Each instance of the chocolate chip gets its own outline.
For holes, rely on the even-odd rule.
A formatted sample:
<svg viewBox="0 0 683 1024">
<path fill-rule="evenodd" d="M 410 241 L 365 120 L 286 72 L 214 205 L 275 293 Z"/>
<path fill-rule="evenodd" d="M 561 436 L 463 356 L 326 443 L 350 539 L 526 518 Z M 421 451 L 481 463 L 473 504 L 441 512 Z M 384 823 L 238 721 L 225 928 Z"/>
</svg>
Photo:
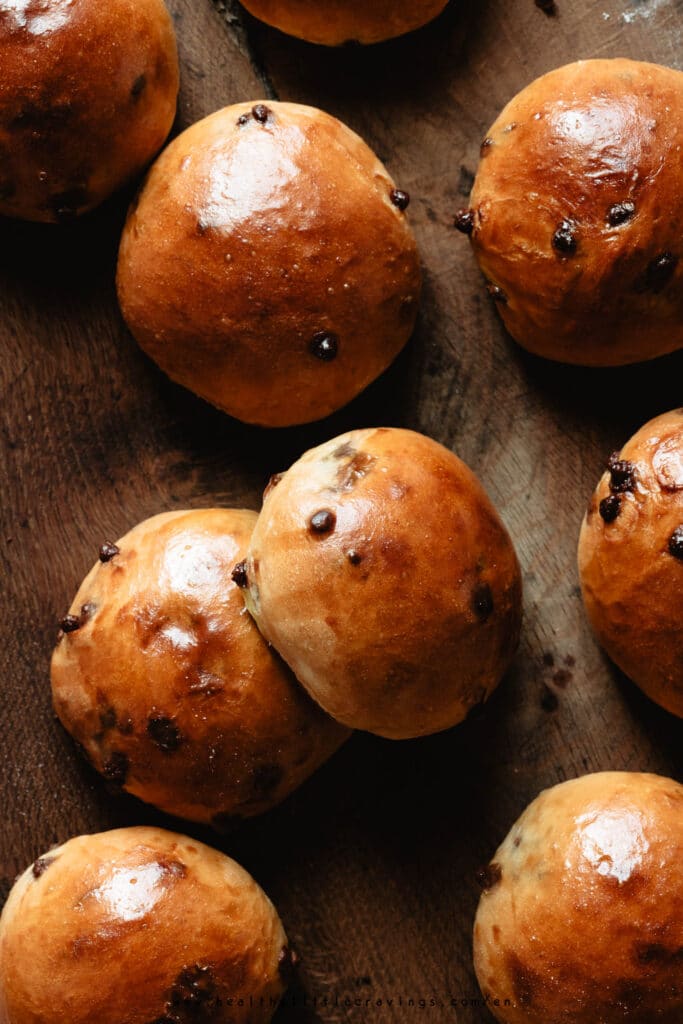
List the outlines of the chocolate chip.
<svg viewBox="0 0 683 1024">
<path fill-rule="evenodd" d="M 610 208 L 607 215 L 607 219 L 610 226 L 615 227 L 625 223 L 632 218 L 635 213 L 635 204 L 630 201 L 625 201 L 614 205 Z"/>
<path fill-rule="evenodd" d="M 114 707 L 110 707 L 100 713 L 99 718 L 101 727 L 103 731 L 108 731 L 114 728 L 117 723 L 117 716 Z"/>
<path fill-rule="evenodd" d="M 548 712 L 553 712 L 557 710 L 559 706 L 559 701 L 557 695 L 547 686 L 545 685 L 541 699 L 541 707 Z"/>
<path fill-rule="evenodd" d="M 140 74 L 135 80 L 131 88 L 131 97 L 135 100 L 139 99 L 146 87 L 147 81 L 145 74 Z"/>
<path fill-rule="evenodd" d="M 290 946 L 284 946 L 280 952 L 278 958 L 278 970 L 282 979 L 286 984 L 290 984 L 292 980 L 294 972 L 300 963 L 300 958 L 296 951 Z"/>
<path fill-rule="evenodd" d="M 599 513 L 605 523 L 610 524 L 616 520 L 620 513 L 622 500 L 619 495 L 610 495 L 602 500 L 599 505 Z"/>
<path fill-rule="evenodd" d="M 251 112 L 253 117 L 258 123 L 265 124 L 268 120 L 271 113 L 270 109 L 264 104 L 258 104 L 253 107 Z"/>
<path fill-rule="evenodd" d="M 311 516 L 309 522 L 309 526 L 312 532 L 319 534 L 325 534 L 333 531 L 336 525 L 336 517 L 335 513 L 329 510 L 320 510 Z"/>
<path fill-rule="evenodd" d="M 120 786 L 124 785 L 128 776 L 129 764 L 129 760 L 126 754 L 120 751 L 113 751 L 103 766 L 103 776 L 110 782 Z"/>
<path fill-rule="evenodd" d="M 212 970 L 207 966 L 196 964 L 191 967 L 185 967 L 177 977 L 170 995 L 166 1008 L 171 1014 L 172 1020 L 177 1009 L 182 1008 L 183 1014 L 180 1020 L 185 1021 L 189 1011 L 193 1010 L 191 1020 L 204 1019 L 207 1015 L 207 1011 L 212 1011 L 218 1007 L 219 1003 L 216 984 Z"/>
<path fill-rule="evenodd" d="M 535 0 L 535 4 L 542 12 L 548 16 L 555 16 L 557 13 L 557 8 L 555 0 Z"/>
<path fill-rule="evenodd" d="M 490 149 L 494 144 L 494 140 L 490 137 L 486 137 L 483 141 L 480 148 L 480 153 L 481 157 L 486 156 Z"/>
<path fill-rule="evenodd" d="M 172 719 L 162 716 L 157 717 L 150 717 L 147 726 L 147 732 L 151 740 L 164 752 L 173 752 L 178 749 L 182 741 L 182 734 Z"/>
<path fill-rule="evenodd" d="M 79 629 L 81 625 L 81 621 L 79 617 L 71 614 L 69 614 L 63 618 L 59 624 L 61 630 L 65 633 L 70 633 Z"/>
<path fill-rule="evenodd" d="M 508 299 L 506 293 L 499 286 L 487 281 L 487 290 L 494 300 L 502 304 L 507 304 Z"/>
<path fill-rule="evenodd" d="M 615 493 L 622 493 L 633 490 L 635 486 L 635 466 L 629 461 L 620 459 L 617 451 L 610 456 L 607 466 L 610 472 L 610 489 Z"/>
<path fill-rule="evenodd" d="M 99 549 L 99 559 L 103 564 L 108 562 L 121 552 L 119 548 L 116 544 L 110 542 L 104 542 Z"/>
<path fill-rule="evenodd" d="M 673 276 L 676 270 L 679 261 L 678 257 L 669 252 L 664 252 L 651 261 L 645 272 L 644 278 L 641 279 L 640 286 L 641 290 L 650 290 L 656 292 L 663 290 Z"/>
<path fill-rule="evenodd" d="M 475 589 L 472 596 L 472 607 L 478 618 L 482 621 L 486 621 L 490 616 L 494 609 L 494 604 L 491 589 L 488 584 L 480 584 Z"/>
<path fill-rule="evenodd" d="M 454 221 L 454 227 L 462 233 L 468 236 L 472 234 L 474 227 L 474 212 L 469 209 L 461 209 L 455 214 Z"/>
<path fill-rule="evenodd" d="M 502 881 L 502 869 L 499 863 L 493 862 L 479 869 L 476 873 L 476 879 L 483 890 L 490 890 Z"/>
<path fill-rule="evenodd" d="M 577 248 L 577 242 L 576 227 L 570 220 L 564 220 L 555 232 L 552 238 L 552 244 L 556 251 L 564 255 L 571 255 L 575 253 Z"/>
<path fill-rule="evenodd" d="M 81 606 L 80 621 L 81 626 L 85 625 L 97 610 L 97 605 L 93 602 L 88 602 Z"/>
<path fill-rule="evenodd" d="M 50 866 L 54 862 L 55 858 L 45 856 L 37 859 L 32 866 L 32 873 L 34 878 L 37 879 L 41 877 Z"/>
<path fill-rule="evenodd" d="M 243 126 L 248 123 L 251 119 L 250 115 L 246 113 L 242 113 L 238 118 L 236 122 L 238 126 Z"/>
<path fill-rule="evenodd" d="M 248 585 L 247 561 L 243 560 L 236 564 L 232 571 L 231 576 L 232 581 L 241 589 L 245 589 Z"/>
<path fill-rule="evenodd" d="M 310 351 L 314 356 L 322 361 L 327 362 L 333 361 L 337 357 L 339 340 L 335 333 L 328 331 L 322 331 L 315 334 L 310 344 Z"/>
<path fill-rule="evenodd" d="M 683 525 L 676 529 L 670 538 L 668 546 L 669 552 L 672 556 L 683 561 Z"/>
<path fill-rule="evenodd" d="M 410 195 L 405 191 L 395 188 L 390 191 L 390 199 L 393 205 L 397 207 L 401 211 L 405 211 L 409 205 L 410 201 Z"/>
<path fill-rule="evenodd" d="M 49 205 L 56 218 L 61 221 L 66 221 L 76 217 L 79 209 L 86 205 L 89 200 L 89 194 L 87 190 L 84 186 L 76 186 L 76 187 L 54 195 L 50 197 Z"/>
<path fill-rule="evenodd" d="M 359 552 L 354 549 L 350 549 L 347 553 L 346 557 L 353 566 L 357 566 L 361 564 L 362 560 L 362 556 Z"/>
</svg>

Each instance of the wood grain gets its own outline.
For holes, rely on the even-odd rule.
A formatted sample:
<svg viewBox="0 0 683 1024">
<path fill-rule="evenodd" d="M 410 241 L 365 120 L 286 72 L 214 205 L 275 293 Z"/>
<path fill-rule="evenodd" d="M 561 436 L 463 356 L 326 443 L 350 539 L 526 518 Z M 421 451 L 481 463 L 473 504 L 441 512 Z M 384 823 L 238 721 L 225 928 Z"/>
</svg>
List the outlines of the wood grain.
<svg viewBox="0 0 683 1024">
<path fill-rule="evenodd" d="M 321 424 L 273 433 L 241 426 L 168 382 L 135 346 L 119 319 L 112 285 L 116 247 L 128 196 L 120 196 L 82 224 L 58 229 L 3 223 L 0 253 L 0 410 L 3 708 L 0 718 L 0 900 L 18 871 L 51 844 L 80 832 L 139 822 L 160 822 L 184 828 L 129 798 L 115 797 L 79 758 L 51 714 L 47 668 L 56 626 L 101 543 L 157 511 L 216 504 L 258 507 L 263 482 L 307 447 L 354 425 L 401 424 L 424 431 L 453 448 L 479 473 L 514 535 L 526 576 L 526 623 L 516 667 L 481 714 L 451 733 L 411 743 L 393 743 L 358 734 L 316 777 L 279 809 L 222 840 L 191 827 L 187 830 L 222 847 L 251 869 L 275 901 L 304 960 L 300 979 L 277 1019 L 283 1024 L 427 1020 L 482 1024 L 492 1019 L 483 1007 L 460 1005 L 478 993 L 471 965 L 471 926 L 478 895 L 474 874 L 539 789 L 583 772 L 609 768 L 654 770 L 682 778 L 681 724 L 645 700 L 603 657 L 587 629 L 577 587 L 575 551 L 581 515 L 608 453 L 649 417 L 680 404 L 681 354 L 645 367 L 595 372 L 554 366 L 524 354 L 506 337 L 464 240 L 451 229 L 452 215 L 467 194 L 481 139 L 503 104 L 535 75 L 579 57 L 622 55 L 680 65 L 683 17 L 677 0 L 558 0 L 558 17 L 546 17 L 531 0 L 454 0 L 437 23 L 410 37 L 370 49 L 318 50 L 259 25 L 234 2 L 213 7 L 210 0 L 171 0 L 180 39 L 183 79 L 178 128 L 229 102 L 269 96 L 319 105 L 344 120 L 368 139 L 412 198 L 411 213 L 425 264 L 426 290 L 416 337 L 394 367 L 350 407 Z M 442 1001 L 443 1007 L 398 1005 L 398 997 Z M 305 995 L 332 1005 L 303 1008 Z M 391 998 L 392 1006 L 353 1005 Z"/>
</svg>

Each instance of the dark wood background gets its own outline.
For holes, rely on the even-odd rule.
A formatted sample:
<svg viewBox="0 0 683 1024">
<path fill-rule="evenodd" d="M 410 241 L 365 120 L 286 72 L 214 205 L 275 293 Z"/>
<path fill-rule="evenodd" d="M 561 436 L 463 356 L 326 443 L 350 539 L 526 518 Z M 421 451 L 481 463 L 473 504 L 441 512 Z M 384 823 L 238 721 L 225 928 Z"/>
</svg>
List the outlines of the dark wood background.
<svg viewBox="0 0 683 1024">
<path fill-rule="evenodd" d="M 505 336 L 463 237 L 452 230 L 452 214 L 466 199 L 481 139 L 502 105 L 534 76 L 578 57 L 625 55 L 674 65 L 682 58 L 683 16 L 680 0 L 558 0 L 558 17 L 546 17 L 531 0 L 454 0 L 435 24 L 416 34 L 379 47 L 329 52 L 284 37 L 249 18 L 236 2 L 214 6 L 210 0 L 171 0 L 179 35 L 183 76 L 178 128 L 238 100 L 274 97 L 317 105 L 340 117 L 366 138 L 413 199 L 410 214 L 424 258 L 426 285 L 417 335 L 394 367 L 345 411 L 314 426 L 271 433 L 240 425 L 171 383 L 140 353 L 119 320 L 112 280 L 126 195 L 78 225 L 57 229 L 10 223 L 0 224 L 1 558 L 2 568 L 0 762 L 0 902 L 18 872 L 47 847 L 77 833 L 146 821 L 180 827 L 225 849 L 251 870 L 273 898 L 305 963 L 294 996 L 338 999 L 341 1005 L 312 1010 L 290 1005 L 279 1012 L 278 1022 L 491 1021 L 482 1007 L 345 1007 L 345 999 L 473 999 L 478 992 L 471 964 L 471 927 L 478 896 L 475 876 L 524 807 L 542 788 L 581 773 L 609 768 L 652 770 L 683 778 L 680 723 L 644 699 L 603 657 L 586 627 L 577 586 L 575 551 L 581 516 L 607 455 L 647 418 L 681 404 L 681 356 L 651 365 L 603 372 L 553 366 L 524 354 Z M 318 775 L 281 807 L 225 840 L 167 819 L 129 797 L 113 797 L 78 756 L 51 714 L 47 667 L 58 621 L 104 539 L 117 537 L 146 516 L 169 509 L 217 504 L 257 507 L 264 482 L 308 447 L 352 426 L 399 424 L 422 430 L 454 449 L 479 473 L 512 532 L 524 567 L 527 618 L 517 664 L 484 711 L 457 730 L 417 742 L 393 743 L 358 734 Z"/>
</svg>

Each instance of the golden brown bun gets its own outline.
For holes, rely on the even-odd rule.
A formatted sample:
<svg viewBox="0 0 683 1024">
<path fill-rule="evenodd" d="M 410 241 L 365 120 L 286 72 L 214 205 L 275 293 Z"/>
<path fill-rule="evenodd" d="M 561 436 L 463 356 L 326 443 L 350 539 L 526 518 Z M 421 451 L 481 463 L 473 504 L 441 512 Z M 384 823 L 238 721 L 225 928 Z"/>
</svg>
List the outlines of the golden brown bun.
<svg viewBox="0 0 683 1024">
<path fill-rule="evenodd" d="M 583 523 L 579 543 L 579 568 L 585 605 L 594 630 L 612 660 L 656 702 L 683 718 L 683 408 L 652 419 L 633 436 L 620 453 L 615 453 L 594 494 Z"/>
<path fill-rule="evenodd" d="M 242 596 L 230 576 L 235 563 L 244 558 L 257 515 L 250 511 L 211 509 L 166 513 L 142 522 L 116 543 L 119 550 L 106 562 L 98 561 L 81 586 L 71 608 L 73 632 L 61 632 L 52 659 L 52 689 L 55 709 L 65 727 L 79 742 L 99 772 L 142 799 L 176 815 L 225 827 L 234 818 L 262 813 L 292 792 L 343 743 L 349 732 L 329 719 L 305 694 L 283 662 L 266 645 L 244 608 Z"/>
<path fill-rule="evenodd" d="M 270 102 L 229 106 L 191 127 L 170 145 L 154 166 L 125 226 L 119 258 L 118 289 L 122 313 L 138 342 L 169 376 L 241 420 L 276 427 L 318 419 L 345 405 L 385 369 L 407 341 L 414 325 L 420 288 L 420 268 L 415 242 L 402 208 L 406 203 L 380 162 L 358 136 L 331 116 L 310 107 Z"/>
<path fill-rule="evenodd" d="M 683 216 L 681 154 L 683 150 L 683 73 L 668 68 L 623 59 L 582 61 L 551 72 L 529 85 L 508 104 L 487 135 L 471 197 L 471 216 L 456 223 L 470 232 L 474 250 L 507 329 L 522 346 L 544 357 L 569 363 L 599 366 L 626 364 L 662 355 L 683 346 Z"/>
<path fill-rule="evenodd" d="M 285 987 L 283 976 L 292 959 L 278 913 L 250 875 L 230 858 L 187 837 L 159 829 L 137 827 L 75 838 L 36 861 L 15 883 L 0 920 L 0 1023 L 5 1024 L 178 1024 L 209 1020 L 218 1024 L 268 1024 Z"/>
<path fill-rule="evenodd" d="M 348 42 L 375 43 L 401 35 L 421 27 L 436 17 L 446 6 L 449 0 L 363 0 L 279 0 L 242 0 L 243 6 L 256 17 L 288 34 L 319 44 L 335 46 Z"/>
<path fill-rule="evenodd" d="M 180 77 L 173 24 L 162 0 L 23 0 L 19 3 L 0 4 L 0 215 L 39 221 L 60 221 L 92 209 L 144 168 L 161 146 L 172 127 Z"/>
<path fill-rule="evenodd" d="M 404 429 L 355 430 L 306 453 L 268 492 L 251 541 L 246 568 L 248 605 L 265 637 L 276 647 L 314 699 L 339 722 L 393 739 L 431 734 L 460 722 L 472 707 L 488 697 L 508 667 L 518 642 L 521 614 L 521 583 L 518 563 L 508 534 L 476 477 L 454 454 L 425 436 Z"/>
<path fill-rule="evenodd" d="M 506 1024 L 680 1024 L 683 1014 L 683 787 L 670 779 L 650 774 L 611 772 L 585 776 L 546 790 L 526 809 L 479 878 L 484 888 L 474 925 L 474 960 L 477 976 L 491 1012 Z"/>
</svg>

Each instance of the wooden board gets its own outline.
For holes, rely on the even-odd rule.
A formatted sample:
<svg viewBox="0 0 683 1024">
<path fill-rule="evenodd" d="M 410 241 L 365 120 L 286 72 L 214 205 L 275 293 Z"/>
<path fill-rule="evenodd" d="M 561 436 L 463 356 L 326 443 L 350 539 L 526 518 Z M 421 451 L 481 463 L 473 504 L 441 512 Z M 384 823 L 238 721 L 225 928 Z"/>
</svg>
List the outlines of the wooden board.
<svg viewBox="0 0 683 1024">
<path fill-rule="evenodd" d="M 468 1002 L 478 995 L 471 964 L 471 926 L 478 896 L 475 873 L 539 789 L 580 773 L 608 768 L 653 770 L 682 777 L 681 725 L 645 699 L 606 662 L 587 629 L 577 588 L 575 550 L 580 518 L 607 455 L 649 417 L 680 404 L 681 355 L 647 367 L 589 372 L 548 364 L 524 354 L 505 336 L 464 239 L 452 230 L 452 214 L 465 200 L 482 137 L 502 105 L 534 76 L 578 57 L 623 55 L 669 63 L 680 61 L 683 19 L 679 0 L 558 0 L 558 17 L 546 17 L 531 0 L 454 0 L 439 21 L 416 35 L 379 47 L 331 52 L 288 39 L 248 18 L 236 2 L 218 9 L 208 0 L 171 0 L 180 39 L 183 78 L 179 128 L 229 102 L 273 96 L 322 106 L 365 136 L 413 199 L 410 212 L 424 258 L 426 285 L 417 336 L 389 373 L 348 408 L 324 423 L 273 433 L 241 426 L 170 383 L 137 349 L 118 317 L 112 275 L 126 196 L 77 226 L 58 229 L 3 223 L 0 256 L 1 517 L 3 698 L 0 719 L 0 900 L 18 872 L 45 848 L 76 833 L 141 822 L 175 823 L 128 797 L 114 797 L 80 759 L 51 714 L 47 666 L 58 622 L 103 539 L 119 536 L 137 521 L 162 510 L 218 504 L 257 507 L 265 480 L 308 447 L 352 426 L 399 424 L 425 431 L 455 450 L 480 474 L 514 536 L 523 564 L 526 588 L 526 625 L 516 666 L 482 714 L 455 731 L 418 742 L 394 743 L 359 734 L 288 803 L 225 840 L 187 825 L 187 830 L 224 848 L 252 871 L 278 905 L 290 936 L 304 958 L 300 982 L 277 1017 L 279 1022 L 490 1022 L 488 1011 Z M 441 1001 L 442 1006 L 409 1006 L 408 999 Z M 304 995 L 331 1005 L 303 1008 Z"/>
</svg>

